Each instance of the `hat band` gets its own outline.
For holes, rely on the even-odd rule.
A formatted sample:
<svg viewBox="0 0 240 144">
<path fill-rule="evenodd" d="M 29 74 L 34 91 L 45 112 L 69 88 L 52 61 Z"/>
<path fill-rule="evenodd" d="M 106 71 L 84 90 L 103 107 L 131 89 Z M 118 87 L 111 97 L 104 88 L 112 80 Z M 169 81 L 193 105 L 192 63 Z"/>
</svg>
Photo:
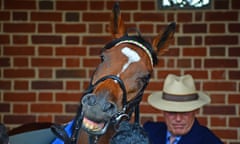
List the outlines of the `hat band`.
<svg viewBox="0 0 240 144">
<path fill-rule="evenodd" d="M 199 96 L 197 95 L 199 94 L 191 94 L 182 96 L 180 95 L 174 95 L 163 92 L 163 96 L 161 97 L 165 100 L 172 101 L 182 102 L 186 101 L 190 101 L 197 100 Z"/>
</svg>

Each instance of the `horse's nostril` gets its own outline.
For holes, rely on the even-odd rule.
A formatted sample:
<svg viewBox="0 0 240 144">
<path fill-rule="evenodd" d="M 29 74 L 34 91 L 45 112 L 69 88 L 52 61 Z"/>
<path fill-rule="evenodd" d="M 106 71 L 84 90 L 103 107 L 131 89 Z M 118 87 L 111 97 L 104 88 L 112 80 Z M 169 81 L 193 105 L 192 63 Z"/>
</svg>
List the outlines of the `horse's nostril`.
<svg viewBox="0 0 240 144">
<path fill-rule="evenodd" d="M 85 104 L 92 106 L 96 104 L 96 96 L 94 95 L 87 95 L 83 97 L 82 103 Z"/>
</svg>

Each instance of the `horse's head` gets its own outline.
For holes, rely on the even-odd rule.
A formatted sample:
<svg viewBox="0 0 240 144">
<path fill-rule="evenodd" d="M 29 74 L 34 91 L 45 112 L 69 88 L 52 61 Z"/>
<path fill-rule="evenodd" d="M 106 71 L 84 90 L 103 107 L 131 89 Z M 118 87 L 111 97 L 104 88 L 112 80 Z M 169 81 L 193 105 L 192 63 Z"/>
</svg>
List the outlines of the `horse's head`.
<svg viewBox="0 0 240 144">
<path fill-rule="evenodd" d="M 157 62 L 157 56 L 161 55 L 167 51 L 169 43 L 173 40 L 173 36 L 175 28 L 175 23 L 171 23 L 168 27 L 155 38 L 151 44 L 142 38 L 138 30 L 135 31 L 139 34 L 135 36 L 129 36 L 125 30 L 124 24 L 120 12 L 118 4 L 113 7 L 113 12 L 111 18 L 110 31 L 115 39 L 104 47 L 101 54 L 101 62 L 93 75 L 89 88 L 86 93 L 82 98 L 81 102 L 82 106 L 83 122 L 83 128 L 89 133 L 99 135 L 103 134 L 106 130 L 109 124 L 118 122 L 123 117 L 130 117 L 130 114 L 135 105 L 138 105 L 141 100 L 143 92 L 148 82 L 154 67 Z"/>
</svg>

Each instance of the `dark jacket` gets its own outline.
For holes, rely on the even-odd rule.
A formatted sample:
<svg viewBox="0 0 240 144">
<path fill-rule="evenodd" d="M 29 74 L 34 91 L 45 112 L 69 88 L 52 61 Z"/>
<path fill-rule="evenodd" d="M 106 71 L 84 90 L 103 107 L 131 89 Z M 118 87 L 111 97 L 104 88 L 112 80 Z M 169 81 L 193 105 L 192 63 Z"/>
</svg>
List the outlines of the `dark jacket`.
<svg viewBox="0 0 240 144">
<path fill-rule="evenodd" d="M 183 135 L 178 143 L 179 144 L 223 144 L 220 139 L 213 134 L 207 127 L 201 126 L 197 120 L 195 118 L 195 121 L 190 131 L 185 135 Z M 161 122 L 146 122 L 143 126 L 144 128 L 147 132 L 150 140 L 152 144 L 166 144 L 166 139 L 167 127 L 165 123 Z"/>
</svg>

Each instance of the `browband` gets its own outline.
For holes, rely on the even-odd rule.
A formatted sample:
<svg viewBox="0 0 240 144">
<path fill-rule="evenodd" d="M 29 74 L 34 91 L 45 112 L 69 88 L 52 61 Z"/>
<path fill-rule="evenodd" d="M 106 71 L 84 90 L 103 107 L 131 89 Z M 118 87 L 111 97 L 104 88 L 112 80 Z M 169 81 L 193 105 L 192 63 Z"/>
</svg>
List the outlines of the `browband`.
<svg viewBox="0 0 240 144">
<path fill-rule="evenodd" d="M 136 41 L 132 40 L 125 40 L 118 42 L 116 45 L 116 46 L 123 43 L 128 43 L 136 45 L 146 52 L 151 62 L 152 68 L 154 64 L 153 63 L 153 59 L 151 54 L 147 48 L 148 47 L 146 47 L 142 44 Z"/>
<path fill-rule="evenodd" d="M 199 96 L 198 95 L 197 93 L 185 95 L 176 95 L 170 94 L 163 92 L 163 96 L 161 97 L 165 100 L 172 101 L 182 102 L 189 101 L 197 100 Z"/>
</svg>

